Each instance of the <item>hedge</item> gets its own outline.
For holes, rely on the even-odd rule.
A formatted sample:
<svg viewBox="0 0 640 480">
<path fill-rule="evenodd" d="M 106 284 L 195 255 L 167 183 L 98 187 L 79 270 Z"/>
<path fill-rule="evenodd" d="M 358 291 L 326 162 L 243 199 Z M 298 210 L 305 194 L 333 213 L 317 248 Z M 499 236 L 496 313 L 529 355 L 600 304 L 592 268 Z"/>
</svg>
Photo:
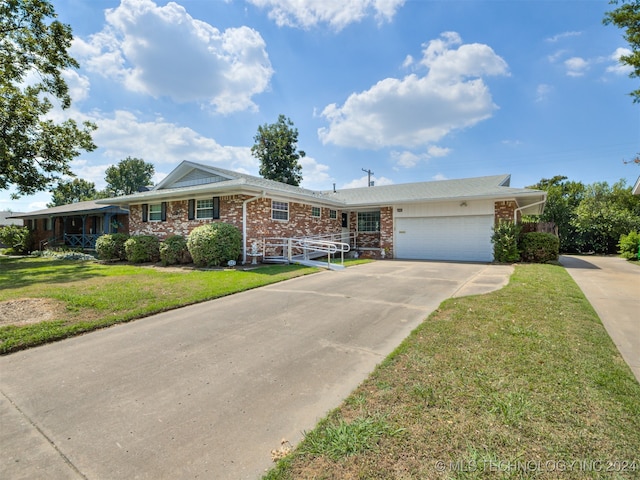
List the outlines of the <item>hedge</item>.
<svg viewBox="0 0 640 480">
<path fill-rule="evenodd" d="M 239 230 L 234 226 L 230 224 L 219 222 L 197 226 L 189 235 L 187 241 L 188 250 L 192 257 L 195 264 L 199 266 L 219 266 L 227 263 L 231 260 L 237 260 L 242 252 L 242 236 Z"/>
</svg>

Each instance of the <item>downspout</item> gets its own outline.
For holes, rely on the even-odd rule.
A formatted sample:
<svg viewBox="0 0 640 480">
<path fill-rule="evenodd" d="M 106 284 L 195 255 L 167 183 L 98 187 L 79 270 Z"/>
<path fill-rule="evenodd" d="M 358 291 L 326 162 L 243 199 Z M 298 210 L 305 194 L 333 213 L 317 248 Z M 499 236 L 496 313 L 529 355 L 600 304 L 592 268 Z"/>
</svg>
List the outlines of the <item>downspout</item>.
<svg viewBox="0 0 640 480">
<path fill-rule="evenodd" d="M 247 263 L 247 248 L 246 244 L 247 240 L 247 221 L 246 223 L 247 215 L 247 204 L 254 201 L 264 197 L 265 193 L 264 190 L 260 195 L 253 197 L 243 201 L 242 208 L 242 233 L 243 255 L 243 262 L 242 260 L 243 265 Z"/>
<path fill-rule="evenodd" d="M 521 207 L 519 207 L 514 210 L 514 224 L 518 223 L 517 222 L 517 213 L 523 209 L 542 204 L 546 202 L 546 197 L 545 195 L 545 199 L 544 199 L 541 201 Z"/>
</svg>

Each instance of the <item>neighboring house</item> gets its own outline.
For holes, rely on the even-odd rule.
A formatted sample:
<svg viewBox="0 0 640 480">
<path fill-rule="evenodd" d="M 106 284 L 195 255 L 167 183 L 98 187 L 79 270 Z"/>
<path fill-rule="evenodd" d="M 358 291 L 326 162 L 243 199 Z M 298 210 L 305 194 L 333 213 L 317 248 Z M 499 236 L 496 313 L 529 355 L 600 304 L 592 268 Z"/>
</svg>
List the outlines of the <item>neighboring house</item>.
<svg viewBox="0 0 640 480">
<path fill-rule="evenodd" d="M 22 226 L 23 224 L 22 220 L 13 218 L 10 218 L 16 215 L 20 215 L 22 212 L 0 211 L 0 227 L 5 226 L 11 225 L 15 225 Z"/>
<path fill-rule="evenodd" d="M 84 201 L 21 214 L 13 214 L 10 218 L 22 220 L 31 231 L 34 237 L 34 244 L 37 249 L 42 249 L 48 246 L 66 246 L 87 249 L 95 249 L 95 240 L 101 235 L 108 233 L 121 232 L 128 233 L 128 211 L 118 206 L 99 204 L 94 201 Z"/>
<path fill-rule="evenodd" d="M 505 175 L 327 191 L 315 191 L 207 165 L 184 161 L 152 190 L 121 197 L 96 201 L 129 209 L 129 234 L 153 234 L 162 239 L 174 234 L 186 236 L 197 226 L 210 222 L 226 222 L 234 225 L 243 233 L 243 262 L 251 254 L 253 245 L 264 245 L 265 239 L 337 234 L 339 238 L 350 239 L 351 247 L 359 251 L 393 258 L 477 261 L 491 261 L 494 255 L 490 240 L 493 225 L 500 219 L 513 220 L 523 214 L 541 214 L 547 194 L 543 191 L 509 187 L 510 175 Z"/>
<path fill-rule="evenodd" d="M 640 195 L 640 176 L 639 176 L 635 183 L 635 184 L 632 189 L 632 194 L 635 195 Z"/>
</svg>

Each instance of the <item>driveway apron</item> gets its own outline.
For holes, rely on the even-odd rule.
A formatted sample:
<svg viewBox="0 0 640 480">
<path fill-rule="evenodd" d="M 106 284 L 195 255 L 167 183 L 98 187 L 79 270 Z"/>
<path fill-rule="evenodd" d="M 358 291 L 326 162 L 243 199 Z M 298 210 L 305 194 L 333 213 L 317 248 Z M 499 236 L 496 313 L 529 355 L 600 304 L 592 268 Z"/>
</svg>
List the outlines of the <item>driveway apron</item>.
<svg viewBox="0 0 640 480">
<path fill-rule="evenodd" d="M 457 293 L 483 293 L 501 287 L 509 277 L 511 269 L 493 265 L 432 262 L 381 261 L 349 268 L 340 272 L 323 272 L 165 313 L 0 358 L 0 478 L 95 479 L 177 479 L 181 478 L 256 479 L 271 465 L 270 451 L 279 447 L 283 438 L 294 444 L 330 410 L 335 407 L 433 310 L 445 299 Z"/>
<path fill-rule="evenodd" d="M 592 256 L 577 256 L 563 255 L 559 260 L 579 286 L 599 316 L 604 326 L 626 362 L 640 383 L 640 267 L 618 257 Z"/>
</svg>

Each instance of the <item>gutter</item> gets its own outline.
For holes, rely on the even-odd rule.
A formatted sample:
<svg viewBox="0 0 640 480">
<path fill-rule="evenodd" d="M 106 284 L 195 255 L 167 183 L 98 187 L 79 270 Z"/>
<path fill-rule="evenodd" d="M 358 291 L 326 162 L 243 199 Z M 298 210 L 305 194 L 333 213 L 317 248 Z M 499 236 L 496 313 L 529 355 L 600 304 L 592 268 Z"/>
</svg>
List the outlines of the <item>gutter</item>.
<svg viewBox="0 0 640 480">
<path fill-rule="evenodd" d="M 243 258 L 242 263 L 243 265 L 247 263 L 247 244 L 246 246 L 247 238 L 247 227 L 246 223 L 247 215 L 247 204 L 254 201 L 265 197 L 265 190 L 259 195 L 253 197 L 243 201 L 242 206 L 242 226 Z"/>
</svg>

